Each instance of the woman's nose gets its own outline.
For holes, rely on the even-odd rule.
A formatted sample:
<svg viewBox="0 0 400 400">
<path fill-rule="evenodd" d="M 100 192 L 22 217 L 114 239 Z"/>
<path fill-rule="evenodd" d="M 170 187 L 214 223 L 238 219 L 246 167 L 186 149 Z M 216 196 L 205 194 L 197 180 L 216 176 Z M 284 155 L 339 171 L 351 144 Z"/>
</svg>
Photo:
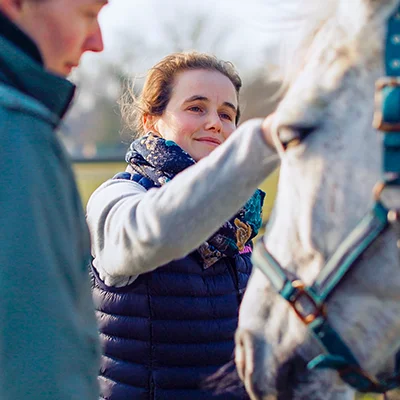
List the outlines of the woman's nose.
<svg viewBox="0 0 400 400">
<path fill-rule="evenodd" d="M 220 117 L 218 113 L 211 113 L 213 114 L 209 114 L 209 117 L 206 126 L 206 130 L 211 130 L 219 133 L 222 129 L 222 122 Z"/>
</svg>

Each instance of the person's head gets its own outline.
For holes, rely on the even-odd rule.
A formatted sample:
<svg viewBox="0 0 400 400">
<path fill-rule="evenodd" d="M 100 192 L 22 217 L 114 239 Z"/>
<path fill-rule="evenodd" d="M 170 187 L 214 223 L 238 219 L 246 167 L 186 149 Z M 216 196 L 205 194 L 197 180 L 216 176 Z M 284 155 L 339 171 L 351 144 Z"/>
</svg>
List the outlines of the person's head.
<svg viewBox="0 0 400 400">
<path fill-rule="evenodd" d="M 0 10 L 35 42 L 41 52 L 46 69 L 61 76 L 65 76 L 69 74 L 72 68 L 78 65 L 81 57 L 87 50 L 97 52 L 103 50 L 103 44 L 101 32 L 98 22 L 98 15 L 101 9 L 108 1 L 104 0 L 0 0 Z"/>
<path fill-rule="evenodd" d="M 213 149 L 226 140 L 229 135 L 234 131 L 240 118 L 239 99 L 239 94 L 242 83 L 240 78 L 233 65 L 229 62 L 223 61 L 210 54 L 194 52 L 176 53 L 167 56 L 149 70 L 141 93 L 138 98 L 134 97 L 132 89 L 124 95 L 121 102 L 123 115 L 129 127 L 140 135 L 152 131 L 164 138 L 175 142 L 197 161 L 210 153 Z"/>
</svg>

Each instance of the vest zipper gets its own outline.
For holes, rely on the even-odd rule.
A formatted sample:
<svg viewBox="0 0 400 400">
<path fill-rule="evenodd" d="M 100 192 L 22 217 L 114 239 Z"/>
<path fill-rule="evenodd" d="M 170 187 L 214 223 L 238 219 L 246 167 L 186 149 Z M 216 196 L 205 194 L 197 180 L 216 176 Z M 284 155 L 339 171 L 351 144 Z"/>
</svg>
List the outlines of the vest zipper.
<svg viewBox="0 0 400 400">
<path fill-rule="evenodd" d="M 240 292 L 239 285 L 239 280 L 237 270 L 235 266 L 235 264 L 233 260 L 229 259 L 228 262 L 228 269 L 235 286 L 238 303 L 240 305 L 242 298 L 242 293 Z"/>
<path fill-rule="evenodd" d="M 149 281 L 147 279 L 146 286 L 147 296 L 149 311 L 149 325 L 150 331 L 149 329 L 150 349 L 150 379 L 149 383 L 150 397 L 149 395 L 150 400 L 154 400 L 155 398 L 155 392 L 154 375 L 153 377 L 154 371 L 153 367 L 154 365 L 154 344 L 153 339 L 154 341 L 153 334 L 153 313 L 152 306 L 150 289 L 149 285 Z"/>
<path fill-rule="evenodd" d="M 155 399 L 154 388 L 154 383 L 153 376 L 151 376 L 150 385 L 150 399 L 153 400 Z M 151 373 L 153 373 L 152 371 Z"/>
</svg>

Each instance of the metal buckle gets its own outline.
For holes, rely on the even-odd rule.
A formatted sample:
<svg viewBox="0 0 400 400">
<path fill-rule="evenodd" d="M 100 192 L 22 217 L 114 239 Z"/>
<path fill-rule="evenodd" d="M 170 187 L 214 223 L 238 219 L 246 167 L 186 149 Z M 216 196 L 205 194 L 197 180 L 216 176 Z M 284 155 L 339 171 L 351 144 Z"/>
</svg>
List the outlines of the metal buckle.
<svg viewBox="0 0 400 400">
<path fill-rule="evenodd" d="M 305 290 L 305 286 L 303 282 L 299 280 L 292 281 L 292 287 L 296 289 L 296 293 L 289 299 L 291 305 L 296 314 L 305 325 L 307 325 L 314 321 L 317 317 L 326 315 L 326 308 L 324 304 L 318 305 L 311 295 Z M 304 295 L 312 305 L 314 310 L 306 314 L 303 313 L 301 309 L 299 309 L 298 304 L 298 300 Z"/>
<path fill-rule="evenodd" d="M 400 77 L 391 77 L 387 76 L 381 78 L 376 81 L 375 86 L 375 108 L 373 120 L 372 124 L 375 129 L 388 132 L 400 131 L 400 123 L 394 123 L 394 124 L 386 122 L 383 119 L 382 107 L 383 101 L 383 97 L 382 90 L 386 87 L 400 87 Z"/>
<path fill-rule="evenodd" d="M 373 196 L 375 201 L 380 201 L 380 198 L 383 191 L 386 187 L 386 182 L 383 181 L 379 181 L 374 185 L 373 190 Z"/>
<path fill-rule="evenodd" d="M 374 199 L 376 201 L 380 201 L 381 199 L 382 192 L 387 188 L 392 187 L 398 187 L 398 189 L 400 185 L 398 184 L 399 178 L 400 180 L 400 175 L 395 173 L 391 173 L 391 174 L 387 173 L 386 175 L 386 179 L 381 181 L 376 182 L 372 190 Z"/>
</svg>

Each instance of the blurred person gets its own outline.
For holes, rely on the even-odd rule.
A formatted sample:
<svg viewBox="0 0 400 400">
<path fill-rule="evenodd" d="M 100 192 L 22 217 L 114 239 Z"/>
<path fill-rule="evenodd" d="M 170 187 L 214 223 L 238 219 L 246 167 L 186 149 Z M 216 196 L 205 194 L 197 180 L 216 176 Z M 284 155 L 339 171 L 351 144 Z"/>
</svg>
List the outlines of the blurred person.
<svg viewBox="0 0 400 400">
<path fill-rule="evenodd" d="M 203 385 L 205 379 L 232 360 L 239 307 L 251 270 L 252 240 L 262 224 L 261 212 L 264 195 L 257 187 L 279 162 L 272 147 L 268 129 L 261 130 L 262 120 L 249 121 L 236 130 L 240 116 L 239 93 L 242 83 L 232 64 L 203 53 L 189 52 L 170 54 L 149 70 L 140 97 L 122 103 L 122 110 L 132 128 L 142 136 L 133 141 L 126 156 L 127 169 L 99 187 L 89 199 L 87 217 L 92 239 L 93 271 L 93 292 L 104 353 L 99 377 L 101 397 L 108 400 L 131 399 L 183 400 L 218 399 L 247 399 L 243 389 L 217 395 Z"/>
<path fill-rule="evenodd" d="M 0 149 L 0 179 L 2 183 L 0 194 L 2 221 L 0 228 L 0 319 L 0 399 L 5 400 L 39 399 L 44 400 L 93 400 L 98 398 L 97 376 L 99 357 L 98 338 L 87 267 L 90 259 L 89 235 L 69 159 L 55 133 L 74 95 L 74 85 L 64 79 L 86 51 L 102 51 L 103 43 L 97 16 L 107 0 L 0 0 L 0 122 L 2 137 Z"/>
</svg>

